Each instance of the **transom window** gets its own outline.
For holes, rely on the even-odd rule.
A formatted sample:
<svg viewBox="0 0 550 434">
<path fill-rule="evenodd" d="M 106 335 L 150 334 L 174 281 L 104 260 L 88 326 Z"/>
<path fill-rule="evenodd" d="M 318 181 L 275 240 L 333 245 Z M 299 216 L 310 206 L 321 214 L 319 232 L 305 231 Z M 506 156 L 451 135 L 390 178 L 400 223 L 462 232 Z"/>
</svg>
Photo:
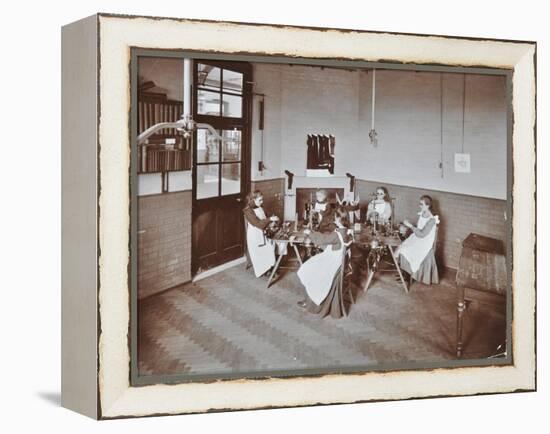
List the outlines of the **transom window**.
<svg viewBox="0 0 550 434">
<path fill-rule="evenodd" d="M 218 116 L 237 118 L 242 118 L 243 84 L 243 75 L 242 73 L 206 64 L 199 64 L 197 72 L 197 115 Z"/>
</svg>

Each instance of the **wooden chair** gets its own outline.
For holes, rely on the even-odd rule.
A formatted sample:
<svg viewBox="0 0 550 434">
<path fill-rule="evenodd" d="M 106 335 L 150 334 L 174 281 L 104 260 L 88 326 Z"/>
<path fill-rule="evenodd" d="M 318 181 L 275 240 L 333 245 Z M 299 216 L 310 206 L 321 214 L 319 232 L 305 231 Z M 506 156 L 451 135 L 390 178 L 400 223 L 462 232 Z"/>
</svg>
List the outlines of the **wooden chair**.
<svg viewBox="0 0 550 434">
<path fill-rule="evenodd" d="M 436 224 L 435 229 L 435 234 L 432 248 L 424 260 L 429 259 L 427 258 L 431 255 L 432 256 L 432 260 L 436 263 L 436 252 L 437 248 L 438 234 L 439 226 L 440 225 Z M 409 278 L 409 290 L 414 281 L 413 277 L 410 273 Z"/>
<path fill-rule="evenodd" d="M 247 223 L 246 218 L 243 218 L 244 228 L 244 247 L 246 259 L 245 271 L 252 267 L 252 264 L 249 252 L 248 253 L 247 234 Z"/>
<path fill-rule="evenodd" d="M 347 317 L 349 313 L 345 307 L 345 298 L 348 294 L 351 302 L 350 304 L 354 304 L 355 302 L 353 294 L 353 287 L 350 282 L 346 287 L 345 280 L 348 269 L 351 265 L 351 252 L 350 247 L 353 243 L 353 238 L 348 242 L 343 244 L 342 249 L 340 275 L 338 284 L 339 286 L 338 290 L 339 292 L 340 305 L 342 310 Z"/>
<path fill-rule="evenodd" d="M 395 227 L 395 215 L 396 205 L 395 207 L 396 198 L 394 197 L 390 197 L 391 215 L 389 221 L 391 230 L 393 231 Z"/>
</svg>

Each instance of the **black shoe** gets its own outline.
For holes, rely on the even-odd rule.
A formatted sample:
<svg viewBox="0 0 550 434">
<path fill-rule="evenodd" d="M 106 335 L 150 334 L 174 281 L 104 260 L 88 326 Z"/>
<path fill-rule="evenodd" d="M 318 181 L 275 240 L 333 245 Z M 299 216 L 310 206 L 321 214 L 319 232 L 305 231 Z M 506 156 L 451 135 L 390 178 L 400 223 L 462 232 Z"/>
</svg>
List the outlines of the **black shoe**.
<svg viewBox="0 0 550 434">
<path fill-rule="evenodd" d="M 302 301 L 298 301 L 297 304 L 298 306 L 302 308 L 306 308 L 306 304 L 307 305 L 305 300 L 300 300 Z"/>
</svg>

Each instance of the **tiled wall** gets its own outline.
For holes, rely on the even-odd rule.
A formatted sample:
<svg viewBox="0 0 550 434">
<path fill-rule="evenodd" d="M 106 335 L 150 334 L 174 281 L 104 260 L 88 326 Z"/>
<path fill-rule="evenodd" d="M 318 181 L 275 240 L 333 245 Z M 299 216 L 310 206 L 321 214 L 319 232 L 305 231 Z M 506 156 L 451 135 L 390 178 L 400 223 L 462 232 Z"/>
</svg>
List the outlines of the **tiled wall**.
<svg viewBox="0 0 550 434">
<path fill-rule="evenodd" d="M 185 191 L 138 197 L 138 297 L 142 298 L 191 280 L 191 208 L 192 198 L 191 191 Z"/>
<path fill-rule="evenodd" d="M 264 209 L 269 215 L 274 214 L 283 220 L 284 212 L 284 184 L 285 180 L 281 178 L 274 179 L 259 181 L 251 181 L 251 191 L 259 190 L 263 193 L 264 199 Z"/>
<path fill-rule="evenodd" d="M 306 168 L 306 137 L 308 133 L 321 133 L 332 134 L 336 136 L 335 174 L 341 176 L 348 172 L 361 179 L 375 179 L 400 185 L 408 185 L 435 190 L 502 199 L 506 197 L 507 166 L 506 162 L 507 122 L 506 85 L 504 77 L 474 74 L 468 74 L 465 81 L 463 74 L 447 73 L 379 70 L 376 75 L 375 127 L 378 134 L 378 146 L 371 145 L 368 135 L 372 117 L 372 72 L 293 65 L 255 65 L 254 75 L 255 91 L 265 93 L 266 111 L 264 137 L 264 162 L 269 169 L 262 175 L 256 172 L 261 148 L 261 136 L 257 128 L 257 118 L 253 119 L 252 179 L 283 177 L 285 169 L 304 177 Z M 456 173 L 454 166 L 455 153 L 468 153 L 471 157 L 471 173 Z M 257 104 L 259 97 L 255 97 L 254 116 L 257 116 Z"/>
<path fill-rule="evenodd" d="M 437 254 L 439 265 L 457 269 L 461 250 L 461 243 L 471 232 L 506 241 L 506 219 L 507 201 L 415 188 L 362 180 L 357 180 L 357 192 L 361 198 L 362 207 L 366 205 L 379 185 L 386 186 L 391 196 L 395 198 L 395 212 L 396 222 L 401 222 L 406 218 L 415 224 L 418 218 L 420 196 L 424 194 L 430 195 L 434 201 L 435 212 L 440 216 L 441 222 L 439 229 Z"/>
</svg>

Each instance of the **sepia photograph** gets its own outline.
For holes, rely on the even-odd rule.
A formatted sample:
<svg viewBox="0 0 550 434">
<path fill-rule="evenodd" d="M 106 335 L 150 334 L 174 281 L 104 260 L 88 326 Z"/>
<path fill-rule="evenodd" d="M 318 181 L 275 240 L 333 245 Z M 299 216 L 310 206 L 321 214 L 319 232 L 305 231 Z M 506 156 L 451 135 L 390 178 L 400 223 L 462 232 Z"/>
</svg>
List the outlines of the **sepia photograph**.
<svg viewBox="0 0 550 434">
<path fill-rule="evenodd" d="M 133 48 L 131 66 L 131 181 L 132 331 L 132 379 L 136 384 L 167 383 L 206 379 L 246 378 L 511 364 L 511 71 L 504 69 L 259 57 Z"/>
</svg>

